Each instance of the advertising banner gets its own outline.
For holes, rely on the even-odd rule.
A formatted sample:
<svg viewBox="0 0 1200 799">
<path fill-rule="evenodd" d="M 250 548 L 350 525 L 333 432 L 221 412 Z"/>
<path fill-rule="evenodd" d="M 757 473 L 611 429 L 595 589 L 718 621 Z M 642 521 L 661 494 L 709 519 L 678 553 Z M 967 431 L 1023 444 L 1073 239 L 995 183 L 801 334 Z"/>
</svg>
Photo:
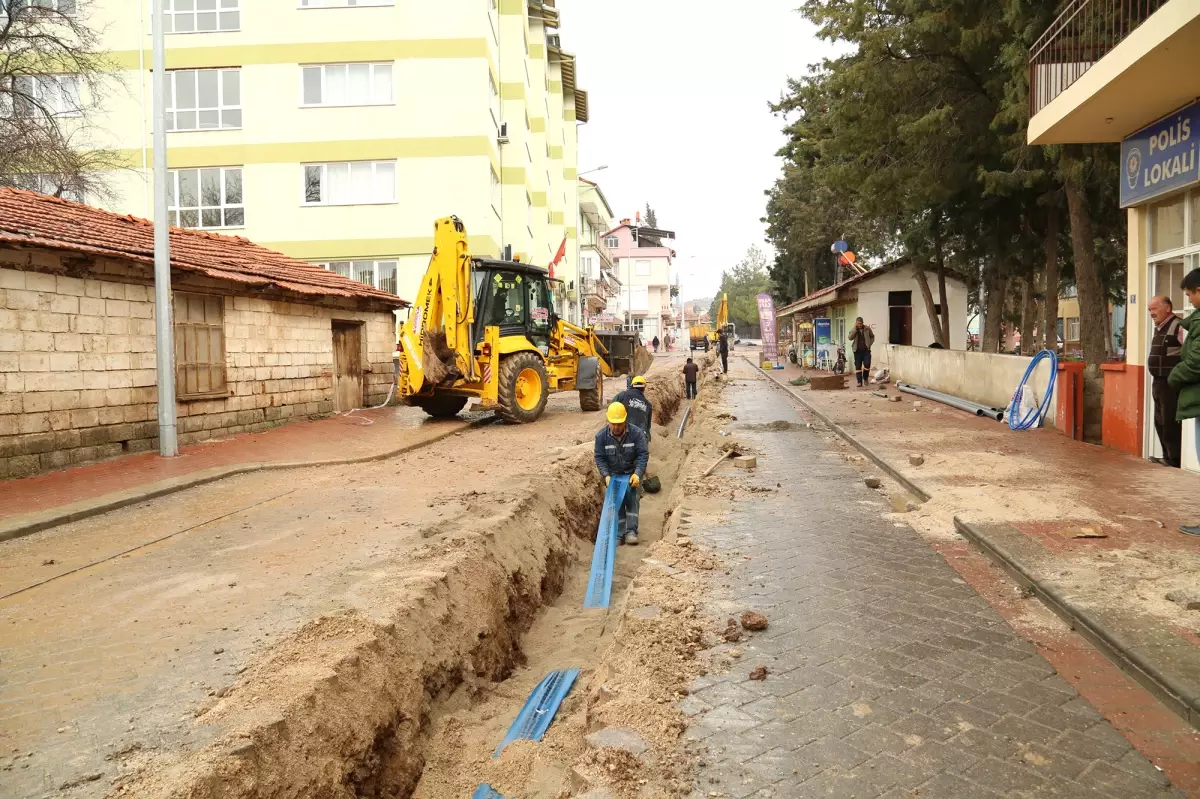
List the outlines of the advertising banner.
<svg viewBox="0 0 1200 799">
<path fill-rule="evenodd" d="M 1150 125 L 1122 142 L 1122 176 L 1120 198 L 1121 208 L 1135 205 L 1200 181 L 1200 158 L 1197 151 L 1200 147 L 1200 100 Z"/>
<path fill-rule="evenodd" d="M 756 296 L 761 329 L 763 352 L 763 360 L 778 364 L 778 340 L 775 311 L 772 296 L 768 293 L 761 293 Z"/>
<path fill-rule="evenodd" d="M 814 332 L 815 346 L 818 362 L 823 362 L 826 358 L 832 360 L 834 347 L 832 340 L 832 326 L 830 318 L 818 318 L 814 320 Z"/>
</svg>

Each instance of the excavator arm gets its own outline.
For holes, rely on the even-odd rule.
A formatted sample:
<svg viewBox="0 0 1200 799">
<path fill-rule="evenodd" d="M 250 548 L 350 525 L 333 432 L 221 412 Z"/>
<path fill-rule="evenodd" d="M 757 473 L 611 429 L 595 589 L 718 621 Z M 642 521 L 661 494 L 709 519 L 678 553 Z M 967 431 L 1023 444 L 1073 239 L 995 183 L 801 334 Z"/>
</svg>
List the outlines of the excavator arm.
<svg viewBox="0 0 1200 799">
<path fill-rule="evenodd" d="M 580 357 L 595 357 L 599 359 L 599 367 L 602 374 L 607 377 L 613 376 L 613 371 L 607 357 L 610 353 L 591 328 L 584 328 L 560 319 L 557 324 L 554 336 L 555 351 L 570 351 L 575 353 Z"/>
<path fill-rule="evenodd" d="M 716 323 L 718 332 L 722 331 L 728 323 L 728 299 L 727 294 L 723 294 L 718 309 Z"/>
<path fill-rule="evenodd" d="M 436 221 L 434 251 L 408 318 L 398 331 L 398 389 L 401 397 L 425 393 L 448 378 L 477 380 L 472 333 L 475 312 L 471 276 L 471 262 L 465 226 L 456 216 Z"/>
</svg>

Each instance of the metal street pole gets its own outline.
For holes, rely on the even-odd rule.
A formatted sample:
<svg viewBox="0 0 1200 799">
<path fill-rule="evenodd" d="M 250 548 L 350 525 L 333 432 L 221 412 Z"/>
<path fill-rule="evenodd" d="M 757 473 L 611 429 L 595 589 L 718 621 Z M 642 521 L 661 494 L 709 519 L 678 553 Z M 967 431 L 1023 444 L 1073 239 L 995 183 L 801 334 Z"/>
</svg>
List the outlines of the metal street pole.
<svg viewBox="0 0 1200 799">
<path fill-rule="evenodd" d="M 169 457 L 178 456 L 171 286 L 167 189 L 167 146 L 165 104 L 165 49 L 163 0 L 152 0 L 153 73 L 152 77 L 153 109 L 154 250 L 157 387 L 160 456 Z"/>
</svg>

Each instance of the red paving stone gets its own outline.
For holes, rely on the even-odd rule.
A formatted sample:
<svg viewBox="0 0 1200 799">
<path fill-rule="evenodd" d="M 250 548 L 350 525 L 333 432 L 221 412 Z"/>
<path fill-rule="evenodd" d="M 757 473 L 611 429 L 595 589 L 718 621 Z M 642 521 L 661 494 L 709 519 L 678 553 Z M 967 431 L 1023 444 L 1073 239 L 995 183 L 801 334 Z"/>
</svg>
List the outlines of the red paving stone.
<svg viewBox="0 0 1200 799">
<path fill-rule="evenodd" d="M 0 519 L 26 513 L 37 512 L 219 467 L 234 467 L 242 464 L 349 459 L 378 455 L 421 442 L 468 422 L 428 420 L 417 408 L 391 407 L 336 415 L 326 419 L 293 423 L 257 434 L 244 434 L 182 447 L 178 458 L 163 458 L 155 453 L 132 455 L 20 479 L 0 481 Z"/>
</svg>

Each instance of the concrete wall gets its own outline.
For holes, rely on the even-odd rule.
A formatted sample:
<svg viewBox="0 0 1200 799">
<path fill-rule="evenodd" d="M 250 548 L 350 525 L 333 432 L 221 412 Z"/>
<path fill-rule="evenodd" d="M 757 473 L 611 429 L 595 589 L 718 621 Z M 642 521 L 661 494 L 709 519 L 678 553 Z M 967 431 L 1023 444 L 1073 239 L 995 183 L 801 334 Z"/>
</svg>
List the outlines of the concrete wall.
<svg viewBox="0 0 1200 799">
<path fill-rule="evenodd" d="M 890 366 L 887 346 L 889 333 L 889 316 L 888 293 L 892 291 L 912 291 L 912 346 L 927 347 L 935 341 L 933 330 L 922 294 L 911 267 L 904 267 L 863 282 L 859 287 L 857 309 L 847 320 L 847 333 L 853 325 L 854 316 L 861 315 L 874 332 L 877 344 L 873 353 L 875 366 Z M 947 295 L 950 318 L 950 350 L 964 350 L 966 346 L 967 309 L 968 299 L 966 285 L 959 281 L 947 279 Z M 926 273 L 936 303 L 939 297 L 936 274 Z"/>
<path fill-rule="evenodd" d="M 69 275 L 58 255 L 0 250 L 0 478 L 13 477 L 131 452 L 146 451 L 158 446 L 153 292 L 144 267 L 113 261 L 98 261 L 86 277 Z M 391 357 L 395 339 L 390 311 L 362 312 L 349 307 L 321 306 L 268 298 L 233 295 L 231 284 L 181 274 L 175 282 L 175 290 L 224 295 L 224 329 L 229 397 L 178 403 L 180 441 L 184 444 L 244 432 L 256 432 L 296 419 L 333 412 L 332 319 L 363 321 L 365 343 L 364 364 L 371 369 L 364 382 L 367 403 L 381 404 L 393 379 Z M 12 268 L 16 263 L 58 270 L 60 274 Z"/>
<path fill-rule="evenodd" d="M 903 382 L 953 395 L 992 407 L 1006 407 L 1032 359 L 1031 357 L 949 350 L 930 349 L 926 347 L 887 345 L 892 383 Z M 1049 377 L 1049 366 L 1044 361 L 1030 381 L 1037 392 L 1044 390 Z M 1055 426 L 1057 401 L 1056 396 L 1052 401 L 1046 421 L 1046 426 Z"/>
</svg>

